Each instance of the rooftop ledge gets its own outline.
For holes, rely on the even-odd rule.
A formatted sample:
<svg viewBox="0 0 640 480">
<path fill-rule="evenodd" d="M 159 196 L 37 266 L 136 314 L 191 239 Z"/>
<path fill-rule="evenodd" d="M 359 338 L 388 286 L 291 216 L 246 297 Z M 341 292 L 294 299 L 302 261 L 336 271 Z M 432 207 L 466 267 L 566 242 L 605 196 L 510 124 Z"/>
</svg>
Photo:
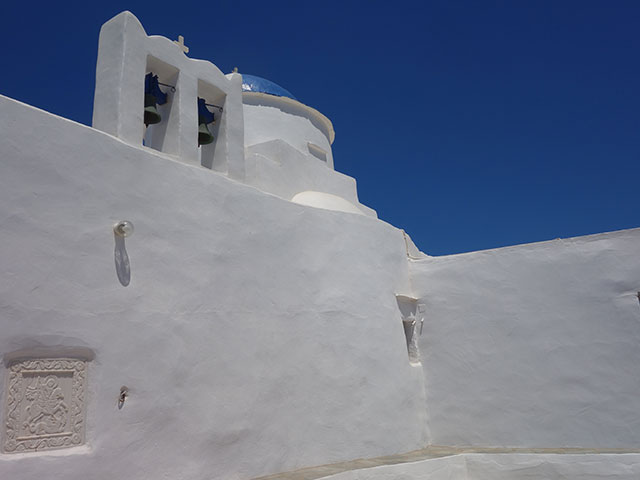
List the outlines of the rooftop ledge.
<svg viewBox="0 0 640 480">
<path fill-rule="evenodd" d="M 250 105 L 267 106 L 279 108 L 288 113 L 308 118 L 327 138 L 331 145 L 335 140 L 335 132 L 331 121 L 324 115 L 317 110 L 291 98 L 272 95 L 268 93 L 244 91 L 242 94 L 243 103 Z"/>
</svg>

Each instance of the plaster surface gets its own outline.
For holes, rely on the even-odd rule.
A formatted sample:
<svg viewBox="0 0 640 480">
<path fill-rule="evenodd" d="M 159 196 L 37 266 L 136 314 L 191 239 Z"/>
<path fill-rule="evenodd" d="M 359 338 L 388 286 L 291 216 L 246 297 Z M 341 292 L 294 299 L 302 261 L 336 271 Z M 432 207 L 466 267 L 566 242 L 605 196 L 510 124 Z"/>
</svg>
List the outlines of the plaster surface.
<svg viewBox="0 0 640 480">
<path fill-rule="evenodd" d="M 640 442 L 640 385 L 636 367 L 640 362 L 640 229 L 438 258 L 422 254 L 405 232 L 378 220 L 375 211 L 359 203 L 355 180 L 333 170 L 333 125 L 323 114 L 292 99 L 242 91 L 239 73 L 224 74 L 210 62 L 186 58 L 184 45 L 146 33 L 132 13 L 122 12 L 101 28 L 93 129 L 0 96 L 0 341 L 3 442 L 32 428 L 36 443 L 70 431 L 58 401 L 74 397 L 75 383 L 60 369 L 53 380 L 20 366 L 82 360 L 89 382 L 82 386 L 81 427 L 73 444 L 50 444 L 15 454 L 8 442 L 0 456 L 0 478 L 246 479 L 275 474 L 292 479 L 311 466 L 316 479 L 350 466 L 335 479 L 438 479 L 639 478 L 637 452 Z M 150 70 L 176 87 L 160 110 L 163 121 L 146 129 L 143 124 L 144 74 Z M 197 147 L 197 97 L 222 106 L 211 145 Z M 126 239 L 113 233 L 113 226 L 126 219 L 137 227 Z M 31 376 L 29 384 L 17 385 L 15 375 Z M 40 394 L 53 402 L 34 402 Z"/>
<path fill-rule="evenodd" d="M 341 197 L 323 192 L 311 191 L 305 191 L 295 195 L 291 200 L 292 202 L 313 207 L 362 215 L 363 213 L 357 206 L 347 201 Z"/>
<path fill-rule="evenodd" d="M 247 148 L 245 153 L 246 157 L 246 170 L 245 183 L 288 200 L 292 200 L 301 193 L 311 191 L 320 194 L 328 194 L 327 198 L 334 196 L 341 198 L 330 203 L 348 203 L 353 207 L 346 207 L 377 219 L 376 211 L 359 202 L 355 179 L 329 168 L 316 158 L 301 152 L 282 140 L 271 140 Z"/>
<path fill-rule="evenodd" d="M 292 200 L 301 193 L 311 191 L 336 196 L 353 205 L 357 211 L 377 219 L 377 215 L 374 210 L 360 203 L 358 199 L 356 183 L 355 179 L 329 168 L 322 162 L 308 153 L 301 152 L 283 140 L 275 139 L 248 147 L 245 152 L 246 172 L 245 183 L 288 200 Z"/>
<path fill-rule="evenodd" d="M 549 454 L 545 455 L 535 454 L 501 454 L 495 455 L 473 454 L 464 455 L 468 473 L 469 480 L 541 480 L 552 479 L 575 480 L 634 480 L 640 477 L 640 454 L 633 453 L 629 454 L 600 454 L 578 455 Z"/>
<path fill-rule="evenodd" d="M 394 465 L 386 465 L 354 470 L 332 475 L 319 477 L 332 480 L 470 480 L 467 474 L 467 469 L 464 457 L 460 455 L 438 458 Z"/>
<path fill-rule="evenodd" d="M 7 359 L 18 350 L 48 347 L 50 352 L 89 348 L 96 356 L 89 364 L 85 446 L 52 452 L 0 455 L 0 478 L 51 478 L 52 467 L 62 479 L 247 478 L 314 465 L 414 450 L 428 444 L 421 372 L 409 364 L 395 293 L 409 290 L 409 276 L 403 232 L 373 218 L 303 206 L 261 192 L 205 168 L 180 162 L 148 148 L 133 146 L 112 136 L 0 96 L 0 226 L 0 354 Z M 114 264 L 114 224 L 125 219 L 135 224 L 135 233 L 126 239 L 131 278 L 127 288 L 120 283 Z M 130 392 L 121 409 L 117 405 L 122 385 Z M 39 131 L 41 142 L 30 141 L 33 130 Z"/>
<path fill-rule="evenodd" d="M 554 480 L 558 479 L 569 480 L 636 480 L 640 475 L 640 453 L 627 454 L 468 454 L 454 455 L 441 458 L 428 459 L 410 463 L 378 466 L 349 471 L 333 475 L 318 477 L 329 480 Z"/>
<path fill-rule="evenodd" d="M 640 306 L 638 296 L 640 286 L 640 229 L 449 256 L 410 260 L 412 284 L 415 294 L 426 307 L 424 334 L 418 339 L 424 368 L 429 424 L 433 443 L 437 445 L 472 445 L 518 447 L 564 447 L 631 448 L 640 446 L 640 380 L 636 366 L 640 364 Z"/>
<path fill-rule="evenodd" d="M 278 139 L 287 142 L 302 153 L 309 154 L 308 142 L 317 145 L 327 153 L 327 161 L 323 162 L 315 157 L 313 159 L 323 166 L 333 169 L 334 165 L 330 142 L 327 136 L 305 116 L 300 111 L 297 115 L 280 104 L 270 103 L 265 103 L 265 100 L 283 102 L 283 98 L 265 99 L 260 104 L 249 104 L 244 93 L 243 115 L 245 124 L 245 148 L 254 145 Z M 255 98 L 250 101 L 256 102 Z"/>
</svg>

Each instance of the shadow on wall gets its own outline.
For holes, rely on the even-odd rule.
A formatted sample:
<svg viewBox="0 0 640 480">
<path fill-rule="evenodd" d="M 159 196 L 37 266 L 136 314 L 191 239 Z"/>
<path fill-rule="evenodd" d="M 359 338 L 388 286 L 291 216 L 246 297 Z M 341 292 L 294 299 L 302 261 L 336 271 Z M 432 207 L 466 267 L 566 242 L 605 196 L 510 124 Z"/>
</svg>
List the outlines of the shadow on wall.
<svg viewBox="0 0 640 480">
<path fill-rule="evenodd" d="M 406 295 L 396 295 L 397 304 L 402 316 L 402 320 L 406 341 L 409 359 L 411 363 L 420 363 L 420 355 L 417 336 L 422 333 L 423 318 L 417 318 L 420 316 L 419 307 L 417 303 L 417 299 Z"/>
<path fill-rule="evenodd" d="M 125 240 L 124 236 L 114 233 L 115 245 L 114 255 L 115 267 L 118 279 L 122 286 L 129 286 L 131 274 L 130 267 L 130 262 L 128 254 L 126 250 Z"/>
</svg>

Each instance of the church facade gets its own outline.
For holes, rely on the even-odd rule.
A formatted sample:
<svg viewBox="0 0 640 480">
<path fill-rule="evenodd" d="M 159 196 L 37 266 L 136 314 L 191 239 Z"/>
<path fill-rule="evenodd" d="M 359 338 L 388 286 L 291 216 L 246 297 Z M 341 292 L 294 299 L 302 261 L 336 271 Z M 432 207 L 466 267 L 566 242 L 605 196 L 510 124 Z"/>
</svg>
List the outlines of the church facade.
<svg viewBox="0 0 640 480">
<path fill-rule="evenodd" d="M 335 134 L 330 119 L 269 80 L 233 72 L 225 75 L 211 62 L 188 58 L 184 43 L 147 35 L 139 21 L 127 11 L 106 22 L 100 33 L 93 124 L 90 128 L 0 95 L 0 426 L 0 479 L 196 479 L 313 478 L 357 479 L 640 478 L 640 228 L 437 258 L 421 253 L 404 231 L 379 220 L 375 211 L 359 202 L 355 180 L 336 171 L 331 147 Z M 32 131 L 39 131 L 40 142 L 31 141 Z"/>
</svg>

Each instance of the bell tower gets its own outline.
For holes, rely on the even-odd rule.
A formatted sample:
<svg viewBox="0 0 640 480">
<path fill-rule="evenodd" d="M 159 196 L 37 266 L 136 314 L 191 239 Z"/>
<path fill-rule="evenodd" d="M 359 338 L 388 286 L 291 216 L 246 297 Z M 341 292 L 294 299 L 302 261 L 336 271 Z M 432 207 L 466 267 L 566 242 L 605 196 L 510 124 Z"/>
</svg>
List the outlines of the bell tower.
<svg viewBox="0 0 640 480">
<path fill-rule="evenodd" d="M 175 42 L 161 36 L 148 36 L 139 21 L 131 12 L 124 11 L 105 23 L 100 32 L 92 127 L 112 135 L 127 143 L 160 151 L 186 163 L 203 166 L 221 171 L 238 180 L 244 180 L 244 126 L 242 100 L 242 77 L 235 72 L 225 76 L 212 62 L 188 58 L 183 36 Z"/>
</svg>

